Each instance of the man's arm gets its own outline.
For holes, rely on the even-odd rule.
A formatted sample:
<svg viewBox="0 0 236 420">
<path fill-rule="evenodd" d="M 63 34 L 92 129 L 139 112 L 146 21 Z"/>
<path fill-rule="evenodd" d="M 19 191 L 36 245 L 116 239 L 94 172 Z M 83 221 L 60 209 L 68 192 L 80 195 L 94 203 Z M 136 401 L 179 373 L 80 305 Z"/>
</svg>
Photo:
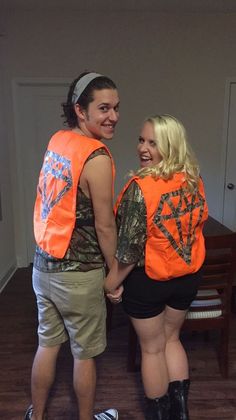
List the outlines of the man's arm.
<svg viewBox="0 0 236 420">
<path fill-rule="evenodd" d="M 117 236 L 115 219 L 113 209 L 113 202 L 112 191 L 113 187 L 112 174 L 112 166 L 110 157 L 106 155 L 98 155 L 86 163 L 83 171 L 83 175 L 87 182 L 93 206 L 95 221 L 95 227 L 99 244 L 107 265 L 110 269 L 115 254 L 117 242 Z"/>
</svg>

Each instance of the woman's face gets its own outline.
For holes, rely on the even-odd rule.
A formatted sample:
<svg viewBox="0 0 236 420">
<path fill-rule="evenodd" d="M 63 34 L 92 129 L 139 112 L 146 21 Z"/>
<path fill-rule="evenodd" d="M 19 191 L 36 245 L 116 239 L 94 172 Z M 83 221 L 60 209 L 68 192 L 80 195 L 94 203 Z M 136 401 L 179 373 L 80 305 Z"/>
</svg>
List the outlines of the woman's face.
<svg viewBox="0 0 236 420">
<path fill-rule="evenodd" d="M 142 128 L 139 138 L 139 142 L 137 148 L 138 153 L 140 161 L 140 164 L 141 168 L 157 165 L 162 159 L 162 158 L 158 150 L 157 144 L 155 138 L 154 130 L 152 124 L 149 122 L 145 122 Z"/>
</svg>

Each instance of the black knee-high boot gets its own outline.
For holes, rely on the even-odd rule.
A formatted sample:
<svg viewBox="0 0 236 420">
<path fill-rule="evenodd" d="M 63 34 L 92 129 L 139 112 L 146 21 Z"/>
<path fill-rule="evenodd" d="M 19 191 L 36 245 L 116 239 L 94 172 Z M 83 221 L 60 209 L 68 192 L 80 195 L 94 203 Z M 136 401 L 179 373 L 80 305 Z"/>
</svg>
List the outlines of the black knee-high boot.
<svg viewBox="0 0 236 420">
<path fill-rule="evenodd" d="M 169 414 L 170 410 L 170 406 L 169 395 L 167 394 L 159 398 L 152 399 L 146 398 L 146 409 L 145 420 L 170 420 Z"/>
<path fill-rule="evenodd" d="M 189 417 L 187 404 L 189 388 L 190 384 L 190 380 L 186 378 L 186 380 L 170 382 L 168 392 L 169 390 L 170 404 L 170 420 L 189 420 Z"/>
</svg>

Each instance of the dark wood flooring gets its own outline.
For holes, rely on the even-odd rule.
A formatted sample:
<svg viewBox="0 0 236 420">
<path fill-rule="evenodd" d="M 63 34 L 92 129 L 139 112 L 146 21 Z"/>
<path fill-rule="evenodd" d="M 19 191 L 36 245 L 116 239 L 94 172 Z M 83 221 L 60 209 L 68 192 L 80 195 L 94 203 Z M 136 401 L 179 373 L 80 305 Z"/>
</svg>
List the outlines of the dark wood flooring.
<svg viewBox="0 0 236 420">
<path fill-rule="evenodd" d="M 30 401 L 30 376 L 32 363 L 37 344 L 36 328 L 37 324 L 37 314 L 31 284 L 31 268 L 24 268 L 17 271 L 0 296 L 0 420 L 19 420 L 23 418 L 24 412 Z M 189 401 L 191 420 L 236 420 L 236 315 L 232 315 L 230 354 L 230 374 L 228 379 L 222 379 L 216 358 L 215 347 L 217 336 L 211 335 L 210 340 L 206 342 L 202 336 L 183 335 L 183 339 L 189 358 L 191 370 L 191 385 Z M 120 305 L 114 309 L 112 328 L 108 337 L 108 348 L 105 353 L 98 358 L 98 379 L 95 411 L 114 406 L 120 411 L 119 420 L 144 420 L 142 411 L 143 391 L 139 372 L 128 373 L 126 367 L 128 326 L 126 317 Z M 48 420 L 76 420 L 76 408 L 72 385 L 72 359 L 67 343 L 62 349 L 58 360 L 57 377 L 50 398 L 48 406 Z"/>
</svg>

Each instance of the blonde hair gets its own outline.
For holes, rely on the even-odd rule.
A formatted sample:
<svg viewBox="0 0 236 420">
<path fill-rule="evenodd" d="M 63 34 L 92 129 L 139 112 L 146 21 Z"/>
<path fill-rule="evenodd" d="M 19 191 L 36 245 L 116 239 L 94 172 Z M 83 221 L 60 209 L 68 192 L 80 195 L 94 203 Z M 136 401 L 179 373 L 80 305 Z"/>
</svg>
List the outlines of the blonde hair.
<svg viewBox="0 0 236 420">
<path fill-rule="evenodd" d="M 162 159 L 157 165 L 151 167 L 141 168 L 135 174 L 142 178 L 148 175 L 158 178 L 158 177 L 166 180 L 171 179 L 174 174 L 178 172 L 182 172 L 185 174 L 185 178 L 187 185 L 187 189 L 192 192 L 197 189 L 199 178 L 199 165 L 192 149 L 188 142 L 185 128 L 182 123 L 172 116 L 167 114 L 163 115 L 157 115 L 146 118 L 144 123 L 148 122 L 152 124 L 154 131 L 156 144 Z"/>
</svg>

